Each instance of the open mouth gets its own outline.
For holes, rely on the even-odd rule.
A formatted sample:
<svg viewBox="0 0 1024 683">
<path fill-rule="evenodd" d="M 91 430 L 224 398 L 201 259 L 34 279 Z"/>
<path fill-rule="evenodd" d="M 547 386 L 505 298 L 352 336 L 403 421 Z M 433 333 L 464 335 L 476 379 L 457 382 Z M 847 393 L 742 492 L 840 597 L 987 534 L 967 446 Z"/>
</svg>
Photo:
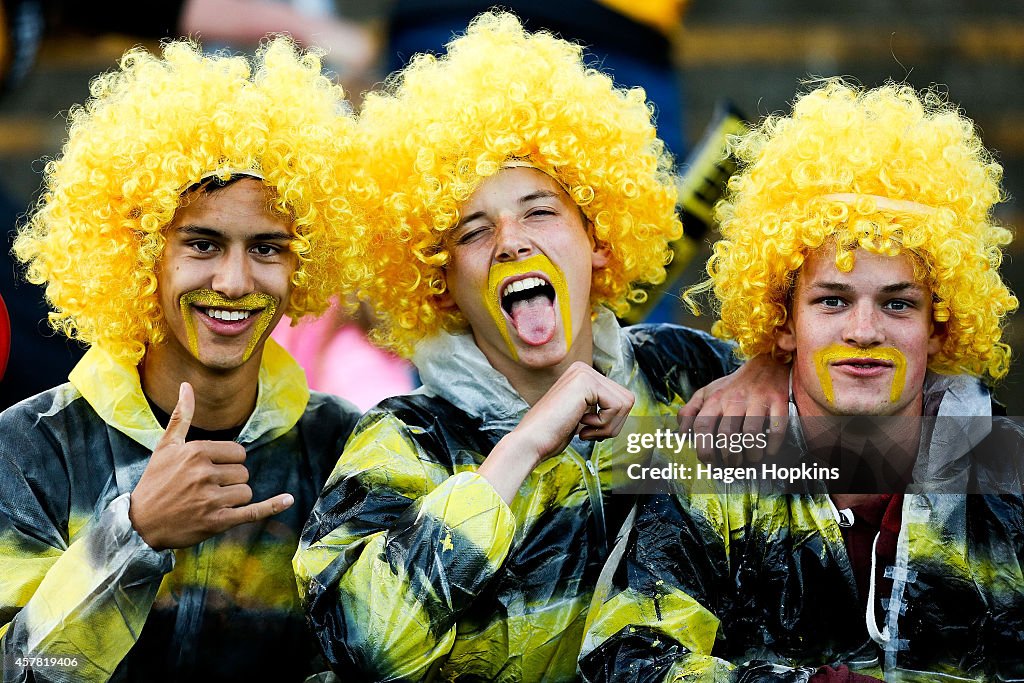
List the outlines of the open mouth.
<svg viewBox="0 0 1024 683">
<path fill-rule="evenodd" d="M 566 350 L 572 346 L 572 334 L 568 286 L 560 269 L 543 254 L 536 254 L 525 259 L 497 263 L 491 266 L 487 282 L 486 307 L 514 359 L 519 360 L 518 343 L 536 347 L 546 345 L 558 336 L 560 319 Z"/>
<path fill-rule="evenodd" d="M 238 299 L 229 299 L 210 289 L 199 289 L 184 293 L 178 300 L 185 323 L 190 352 L 195 356 L 199 357 L 199 338 L 197 327 L 200 323 L 215 336 L 224 340 L 249 334 L 242 360 L 247 361 L 273 320 L 277 309 L 277 303 L 270 295 L 260 292 L 251 292 Z"/>
<path fill-rule="evenodd" d="M 502 309 L 515 329 L 520 339 L 529 345 L 538 346 L 548 343 L 555 335 L 557 326 L 556 321 L 556 310 L 554 305 L 556 294 L 554 287 L 545 279 L 536 275 L 529 275 L 510 282 L 501 289 L 500 304 Z"/>
<path fill-rule="evenodd" d="M 531 276 L 509 283 L 503 290 L 501 296 L 501 305 L 503 309 L 514 320 L 516 311 L 524 308 L 528 308 L 532 305 L 544 305 L 544 301 L 540 300 L 542 298 L 552 305 L 555 299 L 555 291 L 552 285 L 540 277 Z M 531 303 L 535 298 L 537 301 Z"/>
<path fill-rule="evenodd" d="M 251 315 L 259 310 L 239 310 L 215 308 L 207 308 L 197 307 L 199 311 L 211 318 L 226 322 L 234 322 L 248 319 Z"/>
</svg>

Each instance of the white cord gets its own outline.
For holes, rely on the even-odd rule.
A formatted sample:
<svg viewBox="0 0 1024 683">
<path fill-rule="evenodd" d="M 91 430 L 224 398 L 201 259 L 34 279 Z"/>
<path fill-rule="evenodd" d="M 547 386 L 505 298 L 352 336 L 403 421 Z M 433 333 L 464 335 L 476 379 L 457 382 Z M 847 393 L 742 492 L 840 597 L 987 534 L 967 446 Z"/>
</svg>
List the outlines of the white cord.
<svg viewBox="0 0 1024 683">
<path fill-rule="evenodd" d="M 871 563 L 868 594 L 865 618 L 869 635 L 875 643 L 884 648 L 887 644 L 890 638 L 887 625 L 879 632 L 875 616 L 875 589 L 877 562 L 876 550 L 877 542 L 881 534 L 880 530 L 876 535 L 872 544 L 871 557 Z"/>
</svg>

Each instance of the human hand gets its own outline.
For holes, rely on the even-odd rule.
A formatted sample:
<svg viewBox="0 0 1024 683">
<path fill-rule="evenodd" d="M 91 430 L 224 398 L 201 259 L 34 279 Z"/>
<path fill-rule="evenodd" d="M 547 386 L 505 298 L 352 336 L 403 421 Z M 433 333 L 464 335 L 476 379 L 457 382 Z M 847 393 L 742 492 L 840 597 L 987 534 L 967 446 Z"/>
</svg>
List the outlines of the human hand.
<svg viewBox="0 0 1024 683">
<path fill-rule="evenodd" d="M 244 523 L 257 521 L 287 509 L 295 501 L 289 493 L 251 504 L 252 490 L 247 484 L 249 474 L 244 464 L 246 457 L 245 449 L 239 443 L 214 441 L 184 442 L 194 414 L 194 394 L 190 383 L 181 383 L 177 404 L 140 480 L 130 496 L 129 516 L 133 526 L 147 544 L 158 550 L 192 546 L 216 534 Z"/>
<path fill-rule="evenodd" d="M 696 391 L 678 415 L 679 431 L 684 434 L 691 429 L 696 436 L 710 437 L 696 439 L 698 456 L 703 462 L 721 462 L 728 465 L 737 465 L 743 462 L 760 462 L 766 454 L 775 455 L 784 441 L 788 422 L 790 365 L 778 362 L 765 354 L 749 360 L 735 372 L 719 379 Z M 744 435 L 751 435 L 745 442 L 750 443 L 760 434 L 768 434 L 761 442 L 766 443 L 766 449 L 755 446 L 738 452 L 710 447 L 710 443 L 723 438 L 730 443 Z"/>
<path fill-rule="evenodd" d="M 506 502 L 510 502 L 530 471 L 545 459 L 563 451 L 575 434 L 586 440 L 601 440 L 616 436 L 627 418 L 635 400 L 632 392 L 602 375 L 591 366 L 581 362 L 572 364 L 528 412 L 517 427 L 499 441 L 477 472 L 488 479 Z"/>
</svg>

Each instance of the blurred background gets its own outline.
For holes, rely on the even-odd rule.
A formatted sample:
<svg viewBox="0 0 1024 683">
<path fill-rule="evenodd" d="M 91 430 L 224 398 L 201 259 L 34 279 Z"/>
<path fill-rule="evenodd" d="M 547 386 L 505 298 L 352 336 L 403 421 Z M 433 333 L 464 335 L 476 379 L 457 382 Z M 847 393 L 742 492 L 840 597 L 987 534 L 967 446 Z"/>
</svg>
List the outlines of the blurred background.
<svg viewBox="0 0 1024 683">
<path fill-rule="evenodd" d="M 706 0 L 551 0 L 502 3 L 522 15 L 531 29 L 546 27 L 587 44 L 592 55 L 623 85 L 643 85 L 658 109 L 659 129 L 682 162 L 693 151 L 721 102 L 729 102 L 750 121 L 786 109 L 803 79 L 844 74 L 870 87 L 892 79 L 921 88 L 937 84 L 978 124 L 985 142 L 1003 164 L 1009 200 L 998 208 L 998 219 L 1019 234 L 1024 222 L 1024 2 L 985 0 L 863 0 L 857 3 L 826 3 L 798 0 L 710 2 Z M 319 44 L 329 50 L 327 66 L 349 92 L 357 109 L 361 94 L 418 50 L 436 50 L 486 4 L 460 0 L 301 0 L 290 4 L 256 0 L 187 0 L 183 2 L 58 4 L 44 0 L 5 0 L 0 18 L 0 68 L 9 76 L 0 100 L 0 231 L 8 253 L 14 225 L 38 191 L 45 160 L 57 154 L 64 137 L 66 110 L 87 97 L 90 78 L 113 67 L 124 50 L 138 43 L 157 50 L 160 37 L 184 34 L 199 35 L 205 47 L 249 49 L 269 30 L 290 32 L 303 44 Z M 17 281 L 9 256 L 0 263 L 0 291 L 10 310 L 15 332 L 8 375 L 0 385 L 0 406 L 62 381 L 80 351 L 47 333 L 38 288 Z M 1006 340 L 1018 354 L 1010 375 L 995 390 L 1011 414 L 1024 416 L 1024 327 L 1020 314 L 1009 324 Z M 699 281 L 715 232 L 695 231 L 696 251 L 670 291 Z M 1024 292 L 1024 237 L 1008 251 L 1003 271 L 1015 293 Z M 711 317 L 694 318 L 667 295 L 653 316 L 708 330 Z M 403 387 L 403 367 L 383 358 L 377 372 L 397 371 L 366 404 Z M 328 353 L 337 339 L 334 330 L 350 329 L 352 321 L 327 319 L 328 334 L 313 353 Z M 17 355 L 25 347 L 50 349 L 43 360 Z"/>
</svg>

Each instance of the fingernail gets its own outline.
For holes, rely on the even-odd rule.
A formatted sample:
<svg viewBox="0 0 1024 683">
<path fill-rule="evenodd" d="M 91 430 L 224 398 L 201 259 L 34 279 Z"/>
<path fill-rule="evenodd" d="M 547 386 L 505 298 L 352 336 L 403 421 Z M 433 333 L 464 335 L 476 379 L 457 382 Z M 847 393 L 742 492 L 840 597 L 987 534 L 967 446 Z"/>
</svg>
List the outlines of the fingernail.
<svg viewBox="0 0 1024 683">
<path fill-rule="evenodd" d="M 290 494 L 286 494 L 282 500 L 283 505 L 286 507 L 290 507 L 294 502 L 294 497 Z"/>
</svg>

